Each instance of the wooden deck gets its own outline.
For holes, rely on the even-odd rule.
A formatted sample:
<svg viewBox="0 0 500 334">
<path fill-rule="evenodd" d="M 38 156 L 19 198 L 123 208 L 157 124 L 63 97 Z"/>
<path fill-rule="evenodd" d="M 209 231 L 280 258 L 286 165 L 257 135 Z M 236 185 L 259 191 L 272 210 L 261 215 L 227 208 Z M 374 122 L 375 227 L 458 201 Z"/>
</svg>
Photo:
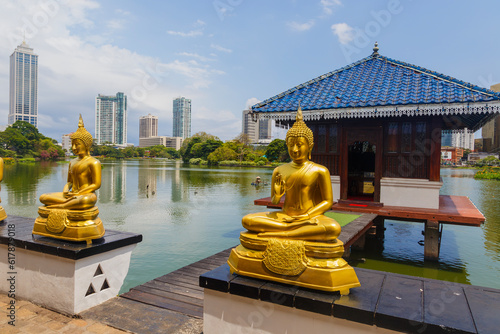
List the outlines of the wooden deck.
<svg viewBox="0 0 500 334">
<path fill-rule="evenodd" d="M 204 291 L 200 285 L 210 289 L 248 297 L 250 302 L 254 302 L 258 299 L 270 302 L 283 301 L 292 303 L 283 305 L 316 313 L 368 324 L 403 332 L 436 333 L 447 332 L 470 333 L 496 333 L 500 322 L 497 311 L 500 306 L 500 290 L 479 287 L 358 268 L 355 269 L 362 287 L 352 289 L 350 295 L 341 297 L 331 293 L 318 292 L 291 286 L 284 288 L 274 283 L 229 274 L 226 262 L 231 249 L 219 253 L 136 287 L 123 294 L 80 314 L 85 319 L 93 319 L 110 326 L 134 333 L 160 333 L 167 334 L 202 333 Z M 280 298 L 267 298 L 274 295 Z"/>
<path fill-rule="evenodd" d="M 131 289 L 129 292 L 120 295 L 120 297 L 166 309 L 178 312 L 201 319 L 203 316 L 203 289 L 199 285 L 199 276 L 202 274 L 214 269 L 227 262 L 231 248 L 194 263 Z"/>
<path fill-rule="evenodd" d="M 352 205 L 335 203 L 332 207 L 332 210 L 337 211 L 354 212 L 376 214 L 382 218 L 400 220 L 420 221 L 424 222 L 429 220 L 436 221 L 440 223 L 473 226 L 479 226 L 486 220 L 483 215 L 466 196 L 459 196 L 441 195 L 439 198 L 439 209 L 426 209 L 405 207 L 387 206 L 370 206 L 368 201 L 366 204 L 356 204 Z M 271 204 L 271 197 L 267 197 L 253 201 L 255 205 L 262 205 L 271 208 L 280 208 L 283 204 L 283 200 L 277 205 Z"/>
<path fill-rule="evenodd" d="M 82 317 L 97 320 L 110 326 L 134 333 L 201 333 L 203 313 L 203 289 L 199 285 L 199 276 L 207 272 L 219 267 L 227 262 L 231 248 L 223 251 L 140 285 L 133 288 L 128 292 L 122 294 L 81 314 Z"/>
</svg>

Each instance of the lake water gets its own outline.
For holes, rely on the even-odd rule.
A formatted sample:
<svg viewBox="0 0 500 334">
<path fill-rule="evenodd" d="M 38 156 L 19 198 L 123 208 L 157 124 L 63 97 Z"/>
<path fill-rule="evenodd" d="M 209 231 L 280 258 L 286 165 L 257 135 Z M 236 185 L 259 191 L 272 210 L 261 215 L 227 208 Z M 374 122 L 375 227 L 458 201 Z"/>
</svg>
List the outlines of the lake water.
<svg viewBox="0 0 500 334">
<path fill-rule="evenodd" d="M 154 160 L 130 160 L 126 161 L 103 161 L 103 182 L 98 194 L 98 206 L 105 228 L 143 234 L 143 241 L 139 243 L 133 252 L 129 271 L 121 291 L 124 292 L 133 287 L 238 244 L 242 216 L 248 213 L 262 211 L 263 207 L 253 206 L 253 200 L 270 195 L 270 186 L 253 187 L 251 183 L 257 175 L 269 183 L 273 169 L 188 167 L 178 161 Z M 440 279 L 496 288 L 500 288 L 500 222 L 500 182 L 493 180 L 473 180 L 474 170 L 442 169 L 443 184 L 441 194 L 468 196 L 487 219 L 482 227 L 469 227 L 449 225 L 444 226 L 441 247 L 440 261 L 436 263 L 423 261 L 423 247 L 419 243 L 422 238 L 423 224 L 400 222 L 386 220 L 385 240 L 372 240 L 365 251 L 352 253 L 352 265 L 361 267 Z M 36 218 L 40 195 L 48 192 L 61 191 L 66 181 L 68 164 L 62 163 L 6 164 L 0 197 L 7 214 Z"/>
</svg>

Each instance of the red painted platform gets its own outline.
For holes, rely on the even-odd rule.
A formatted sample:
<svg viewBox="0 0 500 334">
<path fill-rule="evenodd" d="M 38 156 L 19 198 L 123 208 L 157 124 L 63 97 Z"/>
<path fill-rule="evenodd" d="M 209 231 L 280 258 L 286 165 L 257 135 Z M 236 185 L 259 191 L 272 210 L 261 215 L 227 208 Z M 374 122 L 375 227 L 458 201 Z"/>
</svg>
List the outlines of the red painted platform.
<svg viewBox="0 0 500 334">
<path fill-rule="evenodd" d="M 466 196 L 439 195 L 439 209 L 430 209 L 390 206 L 371 206 L 369 201 L 364 203 L 357 201 L 351 204 L 343 203 L 342 204 L 336 203 L 332 206 L 332 210 L 340 211 L 376 214 L 383 218 L 400 220 L 423 221 L 432 220 L 440 223 L 473 226 L 480 226 L 485 220 L 484 216 Z M 259 205 L 266 206 L 270 208 L 281 208 L 285 198 L 277 205 L 271 204 L 271 197 L 267 197 L 253 201 L 255 205 Z"/>
</svg>

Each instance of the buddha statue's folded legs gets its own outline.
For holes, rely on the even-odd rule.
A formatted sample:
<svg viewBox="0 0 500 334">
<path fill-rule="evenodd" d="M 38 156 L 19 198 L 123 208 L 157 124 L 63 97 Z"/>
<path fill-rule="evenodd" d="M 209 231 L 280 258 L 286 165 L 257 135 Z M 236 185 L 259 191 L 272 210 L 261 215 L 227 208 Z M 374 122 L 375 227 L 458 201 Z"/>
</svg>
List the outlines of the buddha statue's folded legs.
<svg viewBox="0 0 500 334">
<path fill-rule="evenodd" d="M 76 210 L 86 210 L 94 207 L 97 201 L 97 197 L 95 193 L 89 193 L 81 195 L 77 195 L 69 197 L 65 197 L 63 192 L 58 192 L 54 193 L 50 193 L 44 194 L 40 196 L 40 202 L 44 204 L 49 208 L 54 208 Z"/>
<path fill-rule="evenodd" d="M 293 218 L 281 211 L 275 212 L 265 212 L 250 214 L 243 217 L 242 224 L 247 230 L 258 233 L 258 236 L 264 238 L 268 237 L 285 238 L 307 240 L 329 241 L 334 240 L 338 237 L 341 231 L 341 227 L 334 219 L 321 215 L 305 220 L 293 220 Z"/>
</svg>

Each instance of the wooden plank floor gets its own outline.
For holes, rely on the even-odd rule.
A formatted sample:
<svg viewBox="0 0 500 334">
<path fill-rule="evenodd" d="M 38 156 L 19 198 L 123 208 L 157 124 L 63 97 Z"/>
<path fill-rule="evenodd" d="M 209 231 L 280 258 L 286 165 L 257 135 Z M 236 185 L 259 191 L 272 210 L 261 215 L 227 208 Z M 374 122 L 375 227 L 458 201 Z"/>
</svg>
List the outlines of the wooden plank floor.
<svg viewBox="0 0 500 334">
<path fill-rule="evenodd" d="M 227 262 L 231 249 L 230 248 L 182 268 L 133 288 L 128 292 L 119 296 L 136 302 L 150 305 L 180 313 L 197 318 L 202 319 L 203 315 L 203 288 L 199 287 L 199 276 L 222 265 Z"/>
<path fill-rule="evenodd" d="M 228 249 L 196 262 L 133 288 L 119 297 L 129 299 L 129 300 L 181 313 L 193 317 L 201 319 L 203 316 L 203 288 L 199 287 L 199 276 L 220 266 L 226 263 L 232 248 Z M 345 245 L 349 246 L 372 225 L 373 219 L 377 216 L 374 214 L 367 214 L 359 213 L 361 216 L 345 226 L 339 238 L 343 241 Z"/>
</svg>

